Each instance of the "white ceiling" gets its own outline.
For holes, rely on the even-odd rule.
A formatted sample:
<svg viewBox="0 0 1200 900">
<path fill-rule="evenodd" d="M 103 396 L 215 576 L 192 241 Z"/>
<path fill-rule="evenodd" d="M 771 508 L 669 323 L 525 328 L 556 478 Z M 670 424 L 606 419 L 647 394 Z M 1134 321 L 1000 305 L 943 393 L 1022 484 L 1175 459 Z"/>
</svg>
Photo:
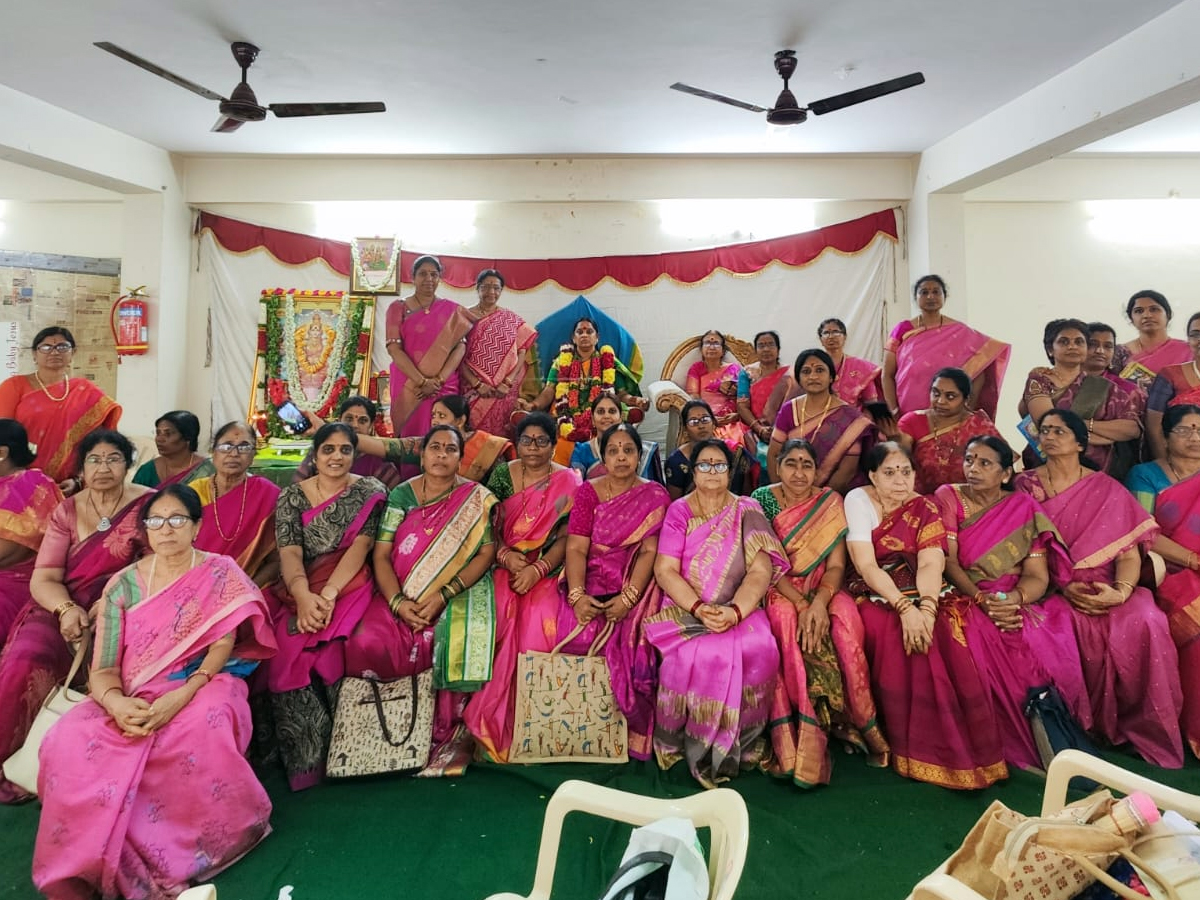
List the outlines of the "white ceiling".
<svg viewBox="0 0 1200 900">
<path fill-rule="evenodd" d="M 786 153 L 916 153 L 1175 5 L 1173 0 L 1011 0 L 1002 4 L 969 0 L 848 0 L 599 0 L 465 0 L 437 5 L 366 0 L 56 0 L 4 0 L 0 83 L 172 151 L 187 153 L 499 155 Z M 261 102 L 384 100 L 387 114 L 252 122 L 231 135 L 208 132 L 218 115 L 215 104 L 92 47 L 93 41 L 109 41 L 228 97 L 239 76 L 227 44 L 240 38 L 263 48 L 249 79 Z M 797 49 L 800 64 L 791 86 L 801 104 L 920 69 L 927 84 L 778 132 L 757 115 L 666 89 L 678 80 L 770 107 L 781 86 L 772 66 L 772 53 L 783 46 Z M 1097 149 L 1121 149 L 1117 136 Z M 834 73 L 852 66 L 844 80 Z"/>
</svg>

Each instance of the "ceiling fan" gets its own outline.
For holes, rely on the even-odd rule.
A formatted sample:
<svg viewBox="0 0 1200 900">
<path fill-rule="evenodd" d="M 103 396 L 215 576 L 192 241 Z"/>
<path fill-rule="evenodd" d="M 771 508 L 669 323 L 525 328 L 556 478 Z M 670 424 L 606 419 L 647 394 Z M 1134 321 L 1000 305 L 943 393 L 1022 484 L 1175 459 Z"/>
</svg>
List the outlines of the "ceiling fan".
<svg viewBox="0 0 1200 900">
<path fill-rule="evenodd" d="M 385 112 L 385 104 L 381 102 L 300 103 L 270 104 L 266 107 L 259 105 L 256 97 L 246 80 L 247 71 L 258 55 L 259 48 L 247 42 L 235 42 L 231 44 L 231 51 L 241 71 L 241 80 L 233 90 L 228 99 L 109 42 L 95 42 L 95 46 L 207 99 L 219 101 L 220 117 L 211 130 L 215 132 L 227 133 L 237 130 L 244 122 L 256 122 L 265 119 L 268 111 L 281 118 Z"/>
<path fill-rule="evenodd" d="M 923 74 L 918 72 L 809 103 L 807 107 L 801 107 L 787 85 L 797 66 L 795 50 L 781 50 L 774 54 L 775 69 L 783 80 L 784 87 L 772 108 L 766 108 L 678 82 L 671 85 L 672 89 L 754 112 L 766 112 L 766 120 L 773 125 L 791 125 L 804 123 L 809 112 L 815 115 L 822 115 L 922 84 L 925 80 Z"/>
</svg>

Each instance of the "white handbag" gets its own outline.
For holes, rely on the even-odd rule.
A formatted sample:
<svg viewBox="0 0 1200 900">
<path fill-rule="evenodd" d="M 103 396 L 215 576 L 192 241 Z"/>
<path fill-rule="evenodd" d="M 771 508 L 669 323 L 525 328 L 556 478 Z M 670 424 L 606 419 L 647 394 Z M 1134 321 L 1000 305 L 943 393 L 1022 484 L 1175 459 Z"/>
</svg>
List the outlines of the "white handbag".
<svg viewBox="0 0 1200 900">
<path fill-rule="evenodd" d="M 21 748 L 3 762 L 3 773 L 7 779 L 29 793 L 36 795 L 39 769 L 38 753 L 41 743 L 49 730 L 63 715 L 89 696 L 69 687 L 82 665 L 90 644 L 90 630 L 85 629 L 77 648 L 74 659 L 64 682 L 55 686 L 47 697 L 37 715 Z"/>
</svg>

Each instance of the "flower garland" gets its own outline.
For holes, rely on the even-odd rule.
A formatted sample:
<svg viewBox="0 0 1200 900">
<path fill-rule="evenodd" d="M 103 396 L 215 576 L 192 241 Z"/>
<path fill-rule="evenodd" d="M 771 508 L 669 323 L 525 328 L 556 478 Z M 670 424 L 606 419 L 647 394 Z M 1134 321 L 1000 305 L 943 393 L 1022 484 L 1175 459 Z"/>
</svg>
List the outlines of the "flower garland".
<svg viewBox="0 0 1200 900">
<path fill-rule="evenodd" d="M 358 239 L 351 239 L 350 246 L 353 266 L 356 277 L 355 282 L 365 288 L 370 292 L 377 292 L 385 286 L 391 280 L 400 256 L 400 241 L 393 237 L 392 242 L 392 253 L 389 263 L 382 273 L 382 280 L 376 284 L 369 279 L 361 264 L 361 254 Z"/>
<path fill-rule="evenodd" d="M 289 384 L 299 384 L 288 371 L 287 356 L 296 357 L 296 348 L 291 340 L 283 340 L 286 324 L 294 335 L 294 292 L 277 288 L 263 291 L 264 322 L 259 330 L 259 352 L 264 356 L 264 367 L 268 377 L 257 386 L 264 390 L 268 402 L 264 418 L 257 420 L 260 432 L 271 437 L 291 437 L 276 414 L 276 407 L 289 399 L 322 418 L 327 418 L 350 392 L 352 379 L 360 359 L 364 359 L 362 328 L 366 304 L 360 299 L 347 309 L 347 294 L 338 291 L 301 292 L 304 297 L 340 298 L 338 337 L 341 346 L 330 349 L 329 359 L 340 360 L 340 365 L 330 365 L 330 373 L 336 376 L 330 384 L 328 375 L 322 392 L 323 402 L 307 401 L 302 394 L 297 398 L 292 398 Z M 285 304 L 292 307 L 290 318 Z M 273 373 L 281 373 L 284 377 L 278 377 Z"/>
<path fill-rule="evenodd" d="M 592 436 L 591 404 L 604 392 L 613 393 L 616 375 L 616 356 L 611 346 L 603 345 L 588 361 L 578 359 L 572 346 L 564 345 L 553 363 L 556 371 L 555 409 L 559 424 L 559 433 L 562 438 L 576 442 L 588 441 Z"/>
<path fill-rule="evenodd" d="M 340 372 L 340 367 L 329 365 L 316 399 L 308 400 L 300 389 L 301 377 L 298 365 L 297 340 L 284 340 L 284 372 L 289 386 L 293 391 L 292 400 L 302 409 L 313 411 L 327 406 Z M 297 329 L 297 323 L 294 298 L 294 291 L 289 291 L 284 298 L 283 325 L 292 336 Z M 338 328 L 328 355 L 337 360 L 342 360 L 346 334 L 346 329 Z M 342 293 L 338 314 L 338 323 L 347 322 L 350 304 L 349 294 Z"/>
</svg>

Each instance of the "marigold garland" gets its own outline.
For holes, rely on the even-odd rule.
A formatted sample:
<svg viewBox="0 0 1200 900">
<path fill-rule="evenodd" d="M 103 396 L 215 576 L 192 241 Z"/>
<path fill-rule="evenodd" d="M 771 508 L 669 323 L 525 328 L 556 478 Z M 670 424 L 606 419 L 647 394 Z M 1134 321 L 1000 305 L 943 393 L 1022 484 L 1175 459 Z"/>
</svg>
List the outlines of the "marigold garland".
<svg viewBox="0 0 1200 900">
<path fill-rule="evenodd" d="M 559 435 L 564 439 L 576 442 L 588 441 L 592 436 L 591 405 L 604 392 L 613 393 L 616 375 L 616 355 L 610 345 L 604 345 L 588 360 L 579 359 L 571 345 L 564 345 L 553 363 L 556 372 L 555 411 L 559 424 Z"/>
</svg>

